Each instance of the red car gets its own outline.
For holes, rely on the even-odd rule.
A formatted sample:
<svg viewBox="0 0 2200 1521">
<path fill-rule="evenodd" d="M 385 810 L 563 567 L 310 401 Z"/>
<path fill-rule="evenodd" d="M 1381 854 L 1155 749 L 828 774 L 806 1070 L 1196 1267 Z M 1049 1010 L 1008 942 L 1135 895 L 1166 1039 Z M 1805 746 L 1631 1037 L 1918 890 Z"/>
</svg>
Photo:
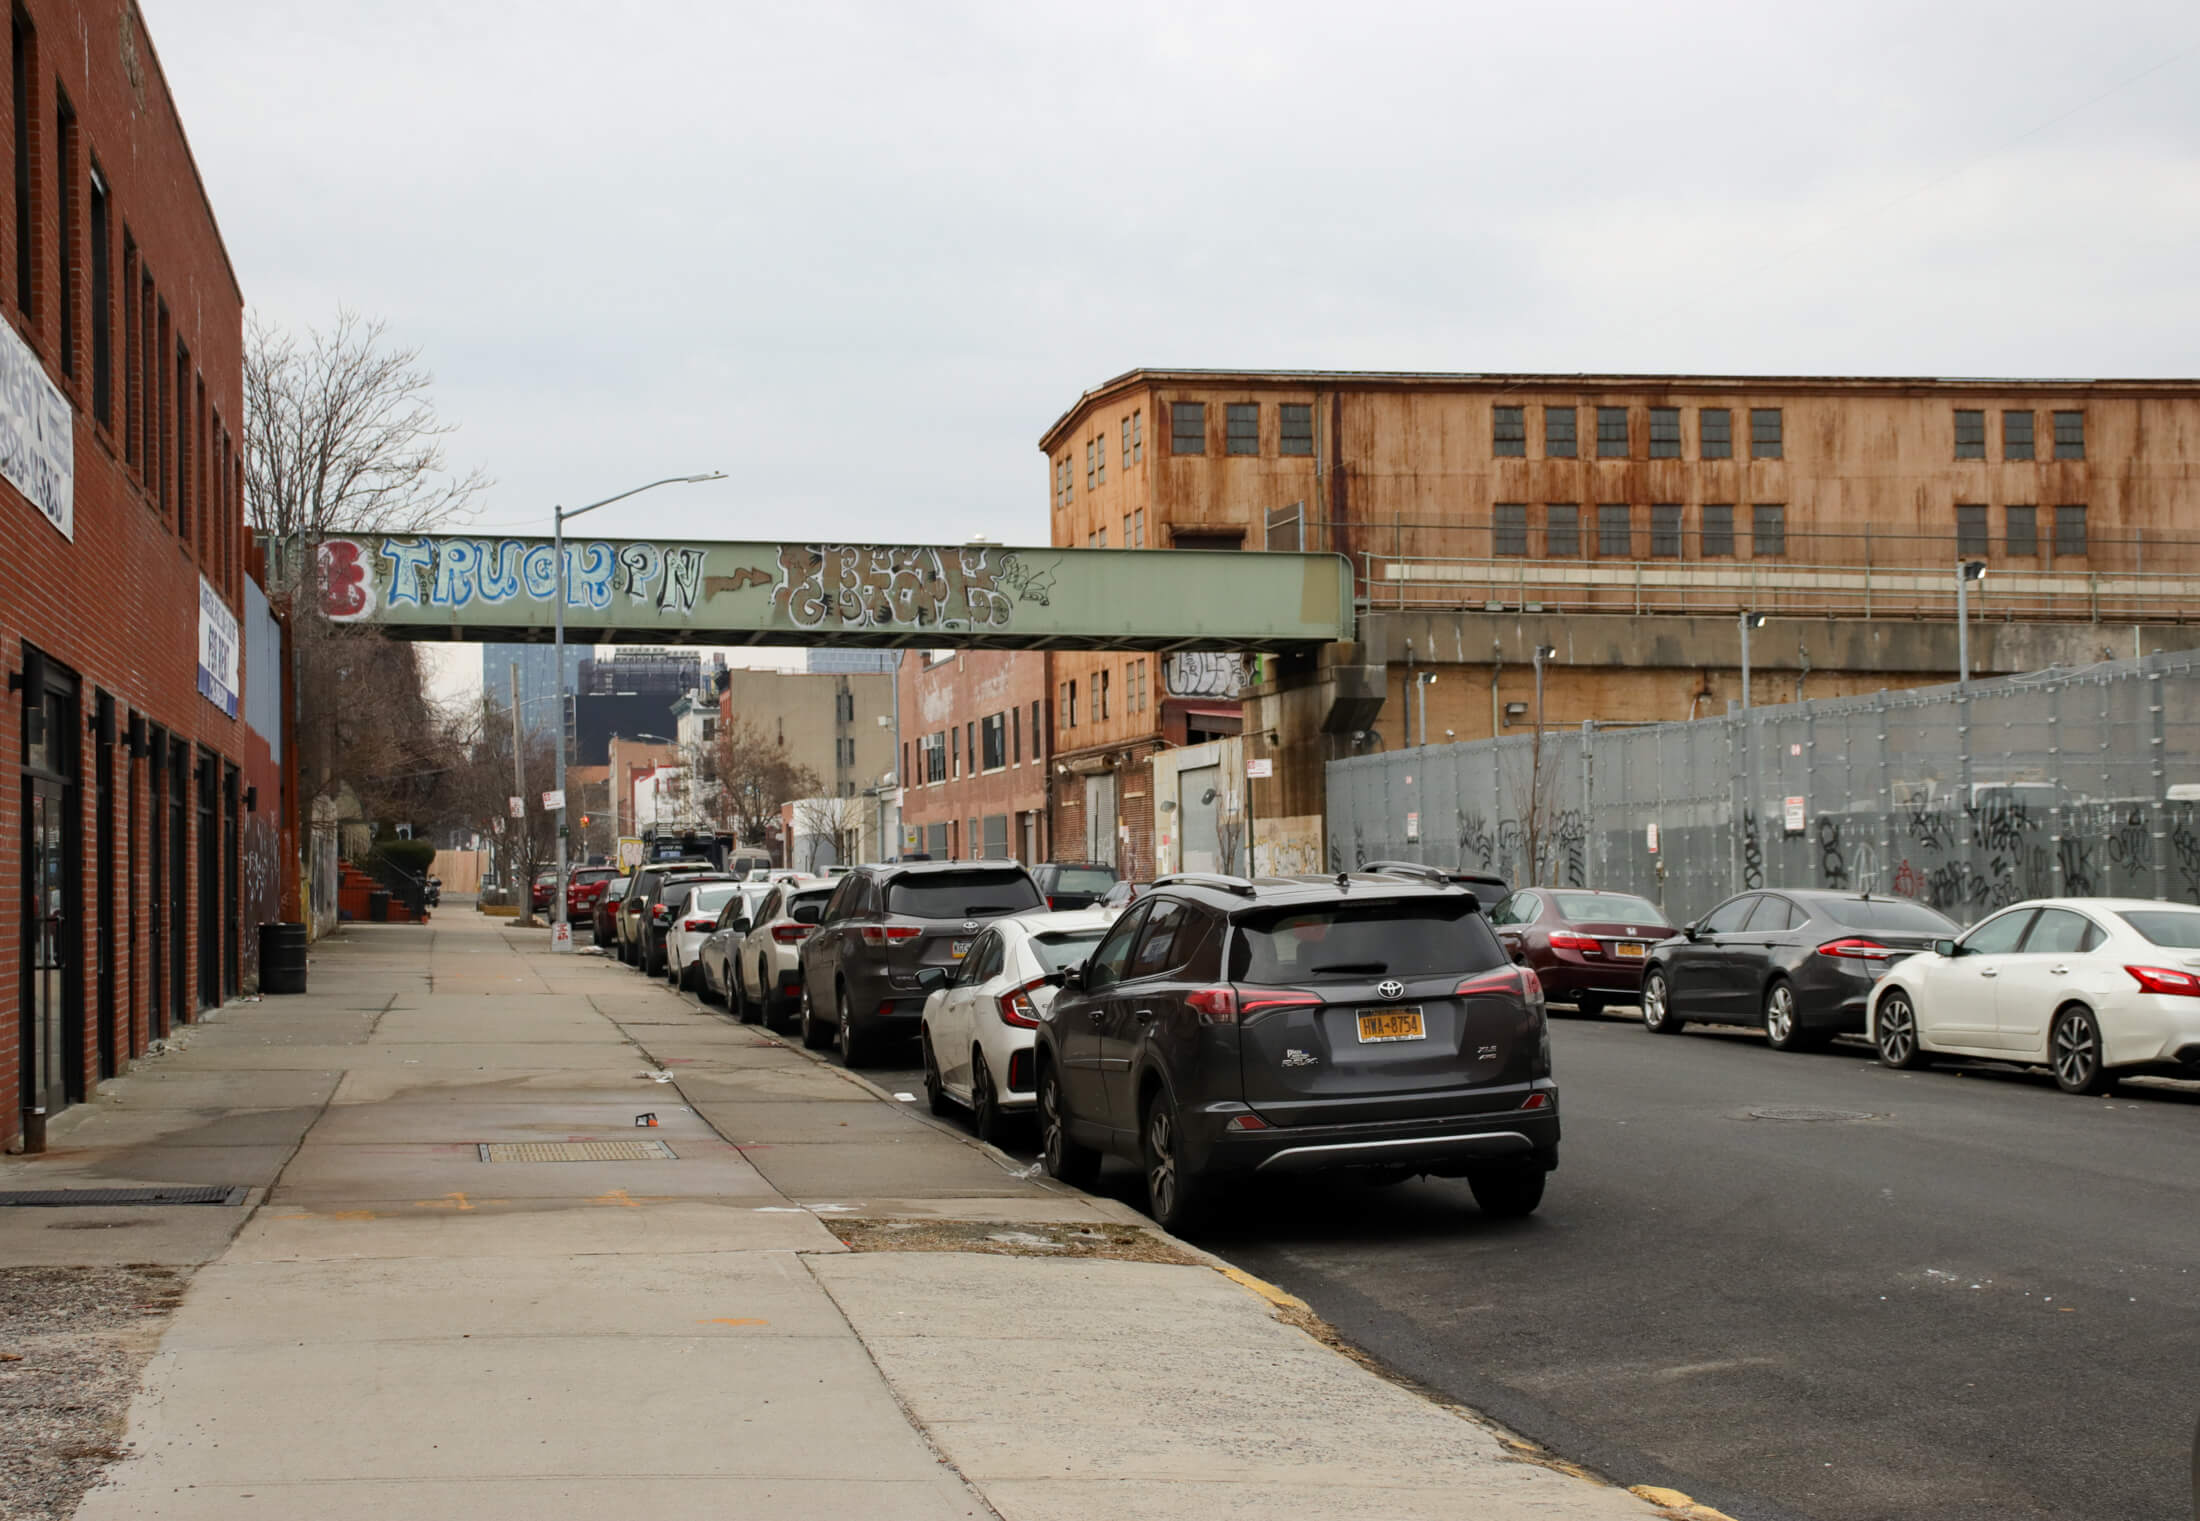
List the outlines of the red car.
<svg viewBox="0 0 2200 1521">
<path fill-rule="evenodd" d="M 1515 892 L 1487 914 L 1487 919 L 1514 960 L 1535 970 L 1550 1000 L 1574 1004 L 1582 1015 L 1595 1016 L 1611 1003 L 1634 1004 L 1639 1000 L 1644 963 L 1652 946 L 1674 934 L 1663 911 L 1638 895 L 1580 889 L 1537 887 Z"/>
<path fill-rule="evenodd" d="M 615 867 L 570 867 L 568 871 L 567 894 L 567 919 L 575 925 L 592 923 L 594 905 L 618 873 Z"/>
<path fill-rule="evenodd" d="M 546 914 L 549 910 L 556 883 L 556 873 L 553 869 L 539 872 L 533 882 L 531 890 L 531 910 L 539 914 Z"/>
<path fill-rule="evenodd" d="M 590 910 L 595 946 L 617 949 L 616 916 L 631 878 L 618 874 L 606 882 L 596 895 Z"/>
</svg>

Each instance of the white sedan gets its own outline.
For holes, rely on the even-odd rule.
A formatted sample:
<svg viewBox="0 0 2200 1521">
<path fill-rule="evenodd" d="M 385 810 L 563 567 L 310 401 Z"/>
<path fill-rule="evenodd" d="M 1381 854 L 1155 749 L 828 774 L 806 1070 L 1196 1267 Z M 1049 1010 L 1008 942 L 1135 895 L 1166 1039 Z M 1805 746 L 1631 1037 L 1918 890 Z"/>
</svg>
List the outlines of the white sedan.
<svg viewBox="0 0 2200 1521">
<path fill-rule="evenodd" d="M 2018 903 L 1982 921 L 1962 937 L 1896 963 L 1875 991 L 1869 1032 L 1885 1065 L 1902 1068 L 1924 1066 L 1939 1053 L 2048 1066 L 2064 1091 L 2083 1095 L 2108 1091 L 2119 1073 L 2153 1073 L 2200 1079 L 2200 907 L 2153 900 L 2070 898 Z"/>
<path fill-rule="evenodd" d="M 1030 1111 L 1035 1104 L 1032 1040 L 1039 1016 L 1057 994 L 1059 973 L 1087 958 L 1117 915 L 1111 911 L 1084 909 L 993 920 L 973 941 L 949 982 L 928 995 L 920 1023 L 925 1090 L 933 1114 L 944 1114 L 957 1105 L 970 1109 L 978 1137 L 989 1142 L 1000 1137 L 1004 1116 Z"/>
<path fill-rule="evenodd" d="M 764 883 L 715 881 L 690 887 L 676 887 L 666 894 L 671 910 L 664 933 L 666 978 L 675 988 L 688 989 L 700 984 L 698 952 L 730 909 L 732 918 L 746 917 L 766 891 Z"/>
</svg>

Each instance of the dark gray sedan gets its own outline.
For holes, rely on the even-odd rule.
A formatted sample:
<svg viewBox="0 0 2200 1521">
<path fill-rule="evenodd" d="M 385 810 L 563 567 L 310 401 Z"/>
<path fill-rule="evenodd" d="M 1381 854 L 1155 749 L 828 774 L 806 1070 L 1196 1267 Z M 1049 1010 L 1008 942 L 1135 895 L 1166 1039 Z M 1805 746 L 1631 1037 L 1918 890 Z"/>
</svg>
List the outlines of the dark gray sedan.
<svg viewBox="0 0 2200 1521">
<path fill-rule="evenodd" d="M 1764 890 L 1739 894 L 1652 948 L 1643 972 L 1641 1002 L 1645 1025 L 1654 1033 L 1674 1034 L 1690 1022 L 1762 1027 L 1774 1049 L 1792 1051 L 1822 1048 L 1838 1034 L 1864 1032 L 1868 994 L 1893 962 L 1960 933 L 1960 927 L 1936 910 L 1908 899 L 1821 890 Z"/>
</svg>

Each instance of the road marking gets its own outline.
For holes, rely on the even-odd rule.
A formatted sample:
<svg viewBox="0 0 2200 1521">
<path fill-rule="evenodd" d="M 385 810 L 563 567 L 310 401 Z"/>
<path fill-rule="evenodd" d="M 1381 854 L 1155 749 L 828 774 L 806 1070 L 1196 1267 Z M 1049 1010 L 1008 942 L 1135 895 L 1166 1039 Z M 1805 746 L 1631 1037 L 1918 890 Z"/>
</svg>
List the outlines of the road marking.
<svg viewBox="0 0 2200 1521">
<path fill-rule="evenodd" d="M 446 1209 L 461 1212 L 472 1212 L 476 1209 L 465 1192 L 455 1191 L 438 1199 L 415 1201 L 415 1208 Z"/>
<path fill-rule="evenodd" d="M 1301 1312 L 1311 1313 L 1310 1308 L 1305 1302 L 1277 1286 L 1235 1267 L 1224 1264 L 1216 1268 L 1222 1275 L 1280 1308 Z"/>
<path fill-rule="evenodd" d="M 1686 1521 L 1733 1521 L 1724 1512 L 1698 1503 L 1683 1492 L 1658 1486 L 1639 1485 L 1630 1487 L 1630 1492 L 1647 1501 L 1665 1508 Z"/>
</svg>

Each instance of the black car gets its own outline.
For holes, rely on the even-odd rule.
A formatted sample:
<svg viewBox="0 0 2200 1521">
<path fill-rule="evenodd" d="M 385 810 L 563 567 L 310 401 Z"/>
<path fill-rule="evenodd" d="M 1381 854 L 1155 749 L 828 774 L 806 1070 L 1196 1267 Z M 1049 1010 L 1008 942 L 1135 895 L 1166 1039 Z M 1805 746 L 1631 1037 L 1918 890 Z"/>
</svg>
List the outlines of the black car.
<svg viewBox="0 0 2200 1521">
<path fill-rule="evenodd" d="M 940 861 L 858 865 L 839 880 L 818 927 L 802 944 L 802 1030 L 805 1044 L 815 1049 L 835 1042 L 849 1067 L 870 1064 L 882 1044 L 890 1038 L 915 1039 L 928 989 L 917 976 L 920 967 L 951 968 L 959 963 L 986 920 L 1043 908 L 1044 901 L 1028 870 L 1014 862 Z"/>
<path fill-rule="evenodd" d="M 1640 1005 L 1647 1028 L 1659 1034 L 1678 1033 L 1689 1021 L 1763 1028 L 1772 1047 L 1788 1052 L 1822 1048 L 1838 1034 L 1864 1032 L 1869 994 L 1891 963 L 1962 931 L 1940 912 L 1910 899 L 1823 890 L 1767 890 L 1738 894 L 1651 949 L 1642 973 Z"/>
<path fill-rule="evenodd" d="M 631 966 L 644 967 L 646 952 L 644 930 L 650 913 L 668 882 L 703 875 L 722 875 L 708 860 L 689 860 L 644 867 L 630 878 L 626 895 L 617 912 L 615 926 L 621 960 Z"/>
<path fill-rule="evenodd" d="M 1154 1218 L 1170 1230 L 1192 1227 L 1232 1176 L 1345 1171 L 1388 1182 L 1419 1174 L 1466 1178 L 1485 1213 L 1513 1216 L 1532 1212 L 1557 1161 L 1559 1126 L 1543 995 L 1534 974 L 1509 962 L 1470 892 L 1441 882 L 1375 874 L 1262 881 L 1201 874 L 1162 877 L 1121 916 L 1043 1014 L 1034 1044 L 1044 1163 L 1052 1176 L 1079 1185 L 1093 1179 L 1103 1152 L 1142 1163 Z"/>
<path fill-rule="evenodd" d="M 1050 910 L 1064 911 L 1088 907 L 1101 901 L 1118 882 L 1118 874 L 1114 867 L 1104 864 L 1080 862 L 1048 862 L 1032 868 L 1032 877 Z"/>
</svg>

